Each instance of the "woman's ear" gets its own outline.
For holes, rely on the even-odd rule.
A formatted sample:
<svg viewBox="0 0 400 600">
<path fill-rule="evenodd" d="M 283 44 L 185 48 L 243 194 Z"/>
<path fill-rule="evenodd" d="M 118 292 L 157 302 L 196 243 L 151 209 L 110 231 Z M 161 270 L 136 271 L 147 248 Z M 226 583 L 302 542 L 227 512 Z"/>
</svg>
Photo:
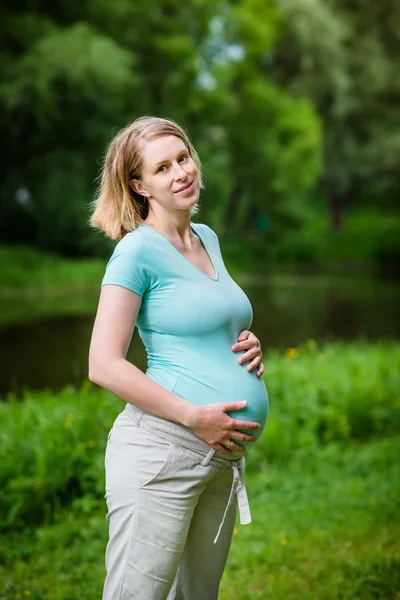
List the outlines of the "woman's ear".
<svg viewBox="0 0 400 600">
<path fill-rule="evenodd" d="M 146 190 L 141 181 L 137 179 L 133 179 L 131 180 L 130 181 L 130 185 L 133 190 L 137 193 L 142 196 L 149 197 L 150 193 Z"/>
</svg>

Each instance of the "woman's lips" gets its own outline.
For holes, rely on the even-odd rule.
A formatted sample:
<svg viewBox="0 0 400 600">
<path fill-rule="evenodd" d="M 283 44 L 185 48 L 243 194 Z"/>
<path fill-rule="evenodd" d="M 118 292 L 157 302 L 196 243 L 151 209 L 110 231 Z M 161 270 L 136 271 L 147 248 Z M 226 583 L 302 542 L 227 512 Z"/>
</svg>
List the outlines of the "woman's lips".
<svg viewBox="0 0 400 600">
<path fill-rule="evenodd" d="M 188 191 L 192 188 L 193 184 L 193 181 L 192 181 L 184 187 L 179 190 L 173 193 L 183 193 Z"/>
</svg>

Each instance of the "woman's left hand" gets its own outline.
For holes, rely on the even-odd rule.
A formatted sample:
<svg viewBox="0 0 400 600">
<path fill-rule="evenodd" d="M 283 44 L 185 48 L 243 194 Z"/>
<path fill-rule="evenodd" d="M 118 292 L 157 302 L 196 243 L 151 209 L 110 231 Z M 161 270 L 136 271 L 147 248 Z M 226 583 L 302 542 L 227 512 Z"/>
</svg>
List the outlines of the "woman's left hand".
<svg viewBox="0 0 400 600">
<path fill-rule="evenodd" d="M 264 372 L 264 366 L 262 362 L 262 351 L 260 343 L 258 339 L 254 334 L 247 330 L 242 330 L 239 334 L 238 339 L 238 343 L 236 343 L 231 347 L 234 352 L 241 350 L 246 352 L 239 357 L 238 362 L 242 364 L 250 360 L 250 364 L 247 366 L 247 370 L 251 371 L 258 367 L 256 374 L 260 377 Z"/>
</svg>

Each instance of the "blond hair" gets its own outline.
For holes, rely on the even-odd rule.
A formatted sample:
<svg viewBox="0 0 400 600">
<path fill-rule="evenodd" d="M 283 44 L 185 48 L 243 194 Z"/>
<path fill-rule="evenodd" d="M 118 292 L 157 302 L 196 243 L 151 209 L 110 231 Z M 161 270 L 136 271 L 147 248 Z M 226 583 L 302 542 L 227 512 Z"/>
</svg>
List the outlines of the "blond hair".
<svg viewBox="0 0 400 600">
<path fill-rule="evenodd" d="M 121 130 L 112 140 L 107 149 L 100 178 L 100 185 L 95 199 L 92 203 L 93 212 L 89 221 L 91 226 L 102 231 L 113 240 L 120 240 L 128 233 L 136 229 L 147 217 L 149 209 L 148 199 L 133 190 L 130 184 L 132 179 L 141 179 L 141 173 L 142 159 L 141 150 L 143 142 L 147 142 L 159 137 L 171 135 L 175 136 L 182 140 L 195 164 L 198 172 L 200 190 L 203 186 L 200 159 L 184 129 L 172 120 L 151 116 L 142 116 Z M 198 212 L 198 208 L 196 204 L 191 210 L 191 214 Z"/>
</svg>

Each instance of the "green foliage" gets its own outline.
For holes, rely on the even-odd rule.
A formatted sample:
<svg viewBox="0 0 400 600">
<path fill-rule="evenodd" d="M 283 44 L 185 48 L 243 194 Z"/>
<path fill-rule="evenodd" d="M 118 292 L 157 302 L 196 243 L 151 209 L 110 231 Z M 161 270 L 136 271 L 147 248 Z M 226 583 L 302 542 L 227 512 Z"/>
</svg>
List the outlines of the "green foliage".
<svg viewBox="0 0 400 600">
<path fill-rule="evenodd" d="M 293 455 L 285 465 L 271 464 L 254 474 L 246 473 L 246 483 L 252 511 L 252 525 L 235 527 L 232 545 L 219 596 L 223 600 L 234 597 L 240 600 L 264 600 L 268 597 L 277 600 L 370 600 L 395 598 L 400 584 L 400 558 L 398 541 L 400 533 L 399 512 L 400 491 L 398 473 L 399 439 L 389 439 L 340 448 L 332 444 L 306 456 Z M 83 496 L 66 509 L 58 511 L 56 522 L 42 524 L 33 530 L 3 533 L 3 543 L 0 549 L 0 596 L 6 600 L 28 597 L 32 600 L 94 600 L 100 597 L 105 575 L 104 559 L 108 530 L 104 498 L 95 502 L 90 496 Z"/>
<path fill-rule="evenodd" d="M 288 349 L 283 357 L 274 351 L 267 361 L 267 383 L 270 399 L 270 413 L 266 433 L 248 454 L 247 469 L 251 473 L 272 462 L 285 463 L 293 453 L 307 455 L 332 444 L 347 444 L 394 434 L 400 422 L 400 408 L 398 392 L 400 377 L 400 348 L 398 344 L 359 345 L 333 344 L 317 348 L 315 342 L 311 340 L 298 348 Z M 104 391 L 87 384 L 80 391 L 69 388 L 56 395 L 45 392 L 27 394 L 23 402 L 11 398 L 0 406 L 0 416 L 3 427 L 0 436 L 0 509 L 2 527 L 20 527 L 28 523 L 39 523 L 50 516 L 55 508 L 85 494 L 95 498 L 100 497 L 103 487 L 103 453 L 108 431 L 117 415 L 125 404 Z"/>
<path fill-rule="evenodd" d="M 26 292 L 34 288 L 43 293 L 50 290 L 55 291 L 61 288 L 67 289 L 79 288 L 98 289 L 105 269 L 105 261 L 92 259 L 75 261 L 65 259 L 27 247 L 10 247 L 0 246 L 0 286 L 3 293 L 7 290 L 20 290 Z"/>
<path fill-rule="evenodd" d="M 398 233 L 400 229 L 400 216 L 394 212 L 380 212 L 372 210 L 366 210 L 361 214 L 354 210 L 350 210 L 342 227 L 339 231 L 332 231 L 325 213 L 307 218 L 307 222 L 297 231 L 288 231 L 284 232 L 279 242 L 271 251 L 271 257 L 277 261 L 283 261 L 306 260 L 320 265 L 326 269 L 328 263 L 335 261 L 355 261 L 372 264 L 380 257 L 394 257 L 400 255 L 400 245 Z"/>
<path fill-rule="evenodd" d="M 329 3 L 317 0 L 276 0 L 282 17 L 281 34 L 275 49 L 275 63 L 269 71 L 274 80 L 295 94 L 311 99 L 323 122 L 324 142 L 323 194 L 331 204 L 332 210 L 341 211 L 356 198 L 370 205 L 394 207 L 400 184 L 399 174 L 394 157 L 398 155 L 400 140 L 397 124 L 399 119 L 398 106 L 400 91 L 398 83 L 398 60 L 400 49 L 398 31 L 400 12 L 398 3 L 388 1 L 384 6 L 371 0 L 348 3 L 341 0 Z"/>
<path fill-rule="evenodd" d="M 393 434 L 400 425 L 400 401 L 398 395 L 400 372 L 400 351 L 396 345 L 381 343 L 374 346 L 339 343 L 318 348 L 314 339 L 296 348 L 287 348 L 284 360 L 279 360 L 277 352 L 272 352 L 267 362 L 268 374 L 268 389 L 272 405 L 266 434 L 254 448 L 251 458 L 257 458 L 257 464 L 264 460 L 286 460 L 294 450 L 299 451 L 310 449 L 335 441 L 365 440 L 376 436 Z M 256 464 L 250 461 L 250 468 Z"/>
<path fill-rule="evenodd" d="M 306 227 L 320 216 L 318 203 L 327 198 L 335 230 L 344 224 L 344 209 L 353 204 L 357 216 L 367 209 L 376 213 L 383 205 L 394 212 L 400 183 L 397 164 L 400 142 L 397 125 L 400 89 L 398 83 L 399 40 L 396 29 L 400 14 L 397 3 L 354 2 L 311 0 L 240 0 L 236 2 L 195 1 L 184 3 L 150 0 L 146 2 L 91 0 L 82 4 L 42 6 L 23 11 L 7 2 L 0 27 L 4 43 L 0 52 L 3 79 L 0 83 L 0 130 L 6 151 L 0 186 L 0 240 L 27 243 L 71 256 L 107 255 L 107 247 L 102 236 L 89 230 L 87 223 L 101 157 L 108 141 L 119 128 L 143 113 L 172 117 L 188 128 L 203 161 L 207 184 L 201 203 L 201 218 L 222 233 L 227 233 L 240 242 L 248 240 L 261 218 L 269 220 L 268 236 L 254 241 L 253 256 L 266 244 L 275 257 L 296 254 L 295 258 L 305 261 L 319 253 L 318 240 L 310 244 Z M 391 242 L 382 250 L 374 244 L 374 260 L 398 256 L 397 235 L 391 235 Z M 31 193 L 31 204 L 24 208 L 16 203 L 16 189 L 25 185 Z M 350 253 L 339 259 L 351 259 L 354 248 L 367 246 L 369 230 L 352 245 L 344 244 Z"/>
<path fill-rule="evenodd" d="M 20 120 L 28 113 L 35 119 L 39 128 L 45 130 L 53 120 L 62 118 L 61 107 L 62 95 L 74 90 L 79 91 L 83 98 L 91 102 L 103 111 L 106 109 L 105 100 L 109 103 L 114 99 L 114 108 L 120 111 L 122 106 L 119 96 L 126 89 L 126 85 L 130 81 L 133 64 L 133 56 L 108 37 L 99 35 L 87 23 L 77 23 L 66 29 L 53 27 L 49 33 L 39 38 L 19 60 L 15 62 L 2 88 L 2 97 L 6 109 Z M 107 98 L 98 95 L 107 92 Z"/>
<path fill-rule="evenodd" d="M 105 447 L 107 430 L 111 428 L 113 420 L 117 413 L 118 401 L 105 391 L 93 389 L 88 383 L 79 392 L 72 388 L 65 388 L 57 397 L 45 391 L 26 396 L 23 403 L 16 399 L 10 398 L 8 403 L 0 406 L 5 426 L 1 434 L 2 488 L 0 494 L 0 505 L 7 508 L 2 517 L 1 527 L 16 526 L 32 522 L 37 523 L 48 517 L 55 508 L 75 497 L 90 493 L 99 496 L 103 488 L 102 474 L 103 468 L 102 453 Z M 11 446 L 18 439 L 17 456 L 11 450 Z M 17 457 L 18 468 L 14 462 Z"/>
<path fill-rule="evenodd" d="M 280 17 L 272 2 L 244 1 L 234 4 L 200 0 L 184 4 L 152 1 L 146 5 L 119 0 L 111 4 L 100 0 L 92 0 L 83 6 L 17 15 L 10 6 L 10 15 L 3 26 L 12 52 L 2 54 L 6 74 L 0 88 L 0 103 L 3 108 L 0 126 L 9 151 L 0 188 L 2 219 L 0 235 L 3 240 L 29 240 L 38 246 L 71 255 L 92 255 L 106 252 L 100 235 L 90 232 L 87 225 L 88 205 L 93 192 L 98 160 L 115 130 L 140 114 L 151 113 L 171 117 L 188 127 L 205 163 L 208 188 L 203 201 L 203 213 L 212 225 L 222 227 L 228 218 L 234 231 L 253 225 L 254 213 L 275 214 L 277 222 L 288 220 L 289 198 L 295 189 L 299 196 L 313 184 L 320 168 L 320 127 L 309 102 L 292 98 L 266 78 L 262 62 L 276 42 Z M 22 185 L 28 186 L 32 199 L 29 215 L 15 208 L 15 190 Z M 20 34 L 25 24 L 29 34 L 25 40 Z M 18 37 L 18 45 L 13 44 L 13 35 Z"/>
</svg>

